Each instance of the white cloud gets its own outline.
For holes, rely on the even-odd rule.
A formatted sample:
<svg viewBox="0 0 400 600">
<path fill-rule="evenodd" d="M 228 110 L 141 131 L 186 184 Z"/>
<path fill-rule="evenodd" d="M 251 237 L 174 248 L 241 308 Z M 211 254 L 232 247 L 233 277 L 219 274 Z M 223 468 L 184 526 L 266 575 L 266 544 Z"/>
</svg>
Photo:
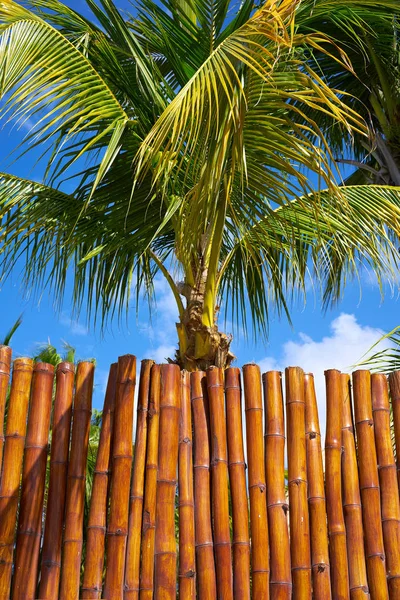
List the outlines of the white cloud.
<svg viewBox="0 0 400 600">
<path fill-rule="evenodd" d="M 303 333 L 299 333 L 299 341 L 288 341 L 282 345 L 281 354 L 279 358 L 267 356 L 258 362 L 262 372 L 269 370 L 278 370 L 283 372 L 287 366 L 300 366 L 306 373 L 310 372 L 314 374 L 318 402 L 321 432 L 324 437 L 326 416 L 325 401 L 325 385 L 324 370 L 335 368 L 343 372 L 350 372 L 352 365 L 358 362 L 361 358 L 379 338 L 383 332 L 379 329 L 359 324 L 354 315 L 343 313 L 332 321 L 330 326 L 331 334 L 319 340 L 315 340 Z M 378 349 L 389 346 L 389 342 L 383 342 Z"/>
<path fill-rule="evenodd" d="M 69 327 L 69 333 L 73 335 L 80 336 L 84 336 L 88 334 L 88 328 L 84 325 L 78 321 L 73 320 L 66 314 L 62 312 L 60 319 L 60 323 L 64 326 Z"/>
</svg>

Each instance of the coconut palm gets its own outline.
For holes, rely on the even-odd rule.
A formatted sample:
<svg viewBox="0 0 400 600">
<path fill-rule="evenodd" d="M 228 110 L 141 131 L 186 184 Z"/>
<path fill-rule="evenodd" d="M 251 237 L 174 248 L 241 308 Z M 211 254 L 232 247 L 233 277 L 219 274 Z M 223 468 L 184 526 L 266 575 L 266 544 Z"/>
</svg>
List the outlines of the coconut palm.
<svg viewBox="0 0 400 600">
<path fill-rule="evenodd" d="M 350 140 L 331 123 L 333 127 L 328 128 L 326 123 L 327 136 L 331 149 L 335 151 L 340 162 L 348 163 L 356 167 L 356 171 L 351 175 L 349 182 L 358 184 L 368 182 L 400 186 L 400 74 L 399 15 L 388 11 L 385 17 L 376 19 L 376 15 L 368 6 L 354 8 L 354 18 L 349 21 L 345 7 L 338 7 L 335 1 L 317 3 L 314 10 L 309 9 L 312 0 L 306 0 L 301 7 L 305 18 L 299 19 L 300 31 L 305 34 L 318 30 L 337 42 L 346 53 L 351 62 L 356 77 L 348 70 L 338 68 L 338 63 L 325 53 L 315 55 L 331 84 L 352 97 L 350 104 L 372 124 L 373 134 L 368 141 L 355 134 L 355 144 L 351 156 L 342 157 L 343 147 L 348 145 Z"/>
<path fill-rule="evenodd" d="M 0 177 L 1 246 L 3 277 L 22 259 L 26 286 L 40 289 L 51 286 L 57 302 L 62 301 L 68 274 L 74 278 L 73 304 L 77 313 L 84 305 L 89 315 L 103 322 L 128 308 L 133 289 L 152 298 L 154 277 L 161 272 L 170 285 L 179 311 L 177 361 L 188 370 L 231 362 L 230 336 L 219 330 L 217 320 L 221 303 L 245 329 L 251 321 L 255 332 L 267 333 L 270 303 L 288 315 L 290 299 L 297 290 L 305 290 L 307 278 L 312 271 L 322 286 L 325 304 L 338 299 L 345 281 L 365 263 L 379 275 L 396 268 L 400 210 L 400 191 L 392 187 L 337 187 L 333 158 L 327 136 L 332 129 L 346 138 L 355 135 L 369 143 L 370 130 L 350 98 L 331 85 L 332 73 L 325 75 L 320 65 L 336 63 L 338 71 L 356 79 L 348 58 L 328 36 L 307 25 L 315 11 L 328 16 L 332 1 L 268 0 L 260 6 L 248 0 L 238 6 L 229 0 L 138 1 L 134 17 L 123 16 L 111 0 L 85 0 L 94 17 L 90 20 L 56 0 L 32 0 L 22 3 L 0 1 L 0 87 L 4 103 L 0 116 L 21 124 L 35 123 L 19 151 L 36 159 L 39 151 L 48 162 L 44 178 L 40 184 L 3 173 Z M 346 16 L 349 29 L 359 23 L 361 13 L 376 24 L 393 17 L 398 5 L 394 0 L 336 0 L 334 8 Z"/>
</svg>

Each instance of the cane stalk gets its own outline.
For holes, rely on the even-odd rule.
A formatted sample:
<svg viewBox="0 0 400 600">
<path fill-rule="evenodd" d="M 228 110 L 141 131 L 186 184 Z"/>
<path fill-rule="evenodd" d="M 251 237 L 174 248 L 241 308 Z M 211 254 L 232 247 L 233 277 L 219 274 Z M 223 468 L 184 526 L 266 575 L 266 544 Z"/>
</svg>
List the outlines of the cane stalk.
<svg viewBox="0 0 400 600">
<path fill-rule="evenodd" d="M 31 398 L 25 446 L 24 464 L 23 468 L 20 507 L 17 534 L 12 591 L 12 597 L 19 600 L 34 600 L 36 596 L 36 591 L 42 523 L 42 516 L 45 485 L 47 454 L 53 389 L 54 369 L 52 365 L 44 363 L 36 363 L 33 372 Z"/>
<path fill-rule="evenodd" d="M 146 457 L 147 431 L 147 419 L 150 385 L 150 373 L 154 361 L 145 359 L 141 364 L 137 410 L 135 446 L 132 481 L 130 496 L 129 523 L 126 556 L 124 600 L 135 600 L 139 599 L 140 577 L 140 559 L 144 488 L 144 480 Z"/>
<path fill-rule="evenodd" d="M 369 371 L 360 370 L 353 372 L 353 388 L 356 430 L 357 434 L 359 475 L 363 515 L 365 547 L 366 553 L 368 579 L 371 598 L 381 600 L 385 600 L 389 597 L 386 576 L 386 570 L 381 517 L 381 504 L 373 421 L 372 414 L 371 387 L 371 377 Z"/>
<path fill-rule="evenodd" d="M 111 484 L 109 518 L 106 541 L 106 550 L 107 564 L 103 595 L 106 600 L 122 600 L 126 550 L 126 542 L 128 530 L 130 481 L 131 477 L 134 397 L 136 380 L 136 357 L 128 354 L 118 358 L 117 377 L 113 429 Z"/>
<path fill-rule="evenodd" d="M 265 429 L 265 464 L 267 495 L 267 504 L 270 550 L 270 584 L 271 600 L 290 600 L 292 593 L 291 560 L 287 515 L 289 508 L 285 492 L 284 470 L 285 448 L 285 432 L 281 378 L 281 373 L 277 371 L 271 371 L 263 374 Z"/>
<path fill-rule="evenodd" d="M 325 445 L 325 468 L 326 490 L 327 517 L 330 548 L 331 580 L 332 594 L 333 598 L 341 598 L 346 599 L 350 597 L 348 573 L 346 537 L 342 500 L 341 465 L 342 442 L 341 438 L 342 432 L 343 398 L 342 394 L 341 375 L 339 371 L 334 369 L 325 371 L 326 388 L 327 422 Z"/>
<path fill-rule="evenodd" d="M 2 470 L 3 451 L 5 439 L 4 434 L 4 423 L 7 394 L 9 382 L 11 366 L 12 352 L 10 347 L 2 345 L 0 345 L 0 475 Z"/>
<path fill-rule="evenodd" d="M 192 424 L 190 390 L 190 373 L 184 370 L 181 374 L 181 411 L 179 433 L 179 453 L 178 458 L 179 472 L 179 595 L 186 600 L 194 600 L 196 596 L 195 561 L 195 539 L 194 506 L 193 471 L 192 440 Z"/>
<path fill-rule="evenodd" d="M 161 367 L 161 388 L 158 465 L 156 514 L 155 555 L 155 573 L 154 596 L 155 600 L 173 600 L 176 596 L 176 567 L 175 512 L 175 496 L 177 480 L 180 409 L 180 370 L 178 365 L 164 363 Z"/>
<path fill-rule="evenodd" d="M 143 515 L 142 538 L 142 548 L 140 578 L 140 600 L 152 600 L 153 596 L 154 560 L 155 531 L 156 525 L 156 507 L 157 485 L 158 453 L 159 436 L 160 386 L 160 365 L 153 365 L 151 370 L 150 389 L 148 411 L 148 427 L 146 461 L 146 466 Z"/>
<path fill-rule="evenodd" d="M 86 470 L 90 426 L 94 371 L 94 364 L 90 362 L 82 362 L 78 364 L 76 377 L 71 446 L 68 469 L 65 515 L 65 528 L 64 532 L 60 592 L 59 596 L 60 600 L 79 600 L 80 573 L 83 538 L 83 526 Z"/>
<path fill-rule="evenodd" d="M 367 600 L 369 596 L 364 546 L 364 536 L 362 518 L 362 513 L 358 470 L 351 405 L 351 387 L 349 374 L 342 374 L 341 379 L 343 404 L 342 427 L 342 443 L 343 447 L 342 464 L 343 506 L 346 530 L 347 550 L 349 576 L 350 596 L 351 600 Z"/>
<path fill-rule="evenodd" d="M 309 519 L 307 491 L 307 472 L 306 449 L 305 420 L 304 375 L 302 369 L 295 367 L 288 367 L 285 371 L 287 420 L 288 464 L 289 508 L 291 540 L 291 559 L 293 594 L 294 599 L 306 599 L 311 598 L 311 565 Z"/>
<path fill-rule="evenodd" d="M 224 405 L 224 394 L 223 373 L 221 369 L 216 367 L 210 367 L 207 371 L 207 383 L 210 411 L 211 437 L 211 476 L 211 484 L 214 531 L 214 547 L 216 568 L 217 596 L 228 600 L 233 600 L 232 560 L 229 517 L 229 500 L 228 477 L 226 423 Z"/>
<path fill-rule="evenodd" d="M 5 439 L 3 469 L 0 487 L 0 600 L 9 600 L 13 560 L 13 554 L 18 504 L 21 473 L 23 459 L 29 401 L 33 368 L 33 360 L 26 358 L 18 358 L 14 360 Z"/>
<path fill-rule="evenodd" d="M 308 499 L 310 523 L 311 553 L 313 593 L 315 600 L 330 600 L 331 596 L 331 584 L 326 513 L 326 505 L 321 440 L 317 403 L 315 392 L 314 378 L 312 374 L 306 374 L 304 378 L 305 388 L 305 411 L 306 445 L 308 489 Z"/>
<path fill-rule="evenodd" d="M 191 372 L 191 399 L 193 415 L 194 449 L 194 484 L 195 506 L 195 533 L 198 597 L 207 600 L 216 600 L 217 596 L 215 564 L 214 559 L 211 512 L 210 467 L 210 441 L 211 437 L 209 417 L 209 407 L 205 372 Z"/>
<path fill-rule="evenodd" d="M 389 385 L 391 398 L 393 422 L 394 436 L 395 440 L 396 454 L 397 476 L 399 488 L 400 486 L 400 371 L 396 371 L 389 374 Z"/>
<path fill-rule="evenodd" d="M 246 479 L 243 440 L 241 394 L 240 377 L 240 370 L 236 368 L 228 368 L 225 373 L 226 414 L 230 488 L 231 492 L 233 530 L 233 575 L 234 597 L 242 600 L 250 599 L 250 550 L 248 504 L 246 485 Z"/>
<path fill-rule="evenodd" d="M 386 375 L 381 374 L 371 374 L 371 390 L 375 437 L 381 494 L 381 504 L 383 536 L 386 560 L 386 565 L 389 593 L 390 598 L 400 598 L 400 504 L 395 462 L 391 439 L 390 418 L 390 408 Z"/>
<path fill-rule="evenodd" d="M 81 599 L 97 599 L 101 598 L 104 561 L 107 507 L 107 501 L 110 476 L 111 437 L 113 425 L 113 416 L 115 404 L 116 381 L 118 363 L 113 363 L 110 368 L 102 416 L 101 428 L 92 488 L 87 529 L 86 551 L 81 594 Z"/>
</svg>

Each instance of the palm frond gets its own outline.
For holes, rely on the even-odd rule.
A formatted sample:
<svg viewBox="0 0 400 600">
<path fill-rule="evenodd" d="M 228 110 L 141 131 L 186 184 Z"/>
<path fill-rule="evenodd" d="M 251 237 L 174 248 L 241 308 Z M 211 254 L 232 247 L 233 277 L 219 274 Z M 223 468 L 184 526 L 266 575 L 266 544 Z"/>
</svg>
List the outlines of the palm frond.
<svg viewBox="0 0 400 600">
<path fill-rule="evenodd" d="M 397 326 L 389 332 L 381 336 L 376 343 L 371 346 L 361 359 L 355 366 L 358 368 L 367 368 L 374 372 L 384 373 L 387 374 L 400 369 L 400 326 Z M 376 347 L 382 344 L 382 342 L 389 342 L 391 347 L 380 350 L 371 354 Z"/>
</svg>

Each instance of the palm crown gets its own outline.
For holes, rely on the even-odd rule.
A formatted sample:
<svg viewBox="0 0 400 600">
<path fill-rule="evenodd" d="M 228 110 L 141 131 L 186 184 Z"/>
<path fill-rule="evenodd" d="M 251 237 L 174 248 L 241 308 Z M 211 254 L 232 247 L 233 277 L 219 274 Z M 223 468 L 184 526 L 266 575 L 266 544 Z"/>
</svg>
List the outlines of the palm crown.
<svg viewBox="0 0 400 600">
<path fill-rule="evenodd" d="M 392 27 L 397 2 L 393 0 L 335 0 L 268 0 L 259 7 L 247 0 L 237 8 L 229 1 L 189 0 L 139 1 L 135 17 L 123 17 L 111 0 L 86 0 L 94 15 L 93 23 L 56 0 L 31 0 L 23 4 L 0 0 L 0 81 L 4 115 L 19 122 L 33 118 L 35 125 L 24 142 L 23 152 L 39 146 L 49 159 L 44 183 L 36 183 L 3 173 L 0 178 L 1 249 L 4 276 L 21 256 L 26 256 L 25 284 L 40 287 L 51 284 L 58 300 L 63 296 L 68 273 L 73 273 L 76 310 L 86 301 L 88 313 L 103 320 L 128 306 L 132 286 L 151 295 L 153 278 L 159 271 L 167 278 L 178 304 L 179 362 L 188 369 L 230 364 L 230 338 L 218 330 L 217 314 L 221 296 L 227 299 L 226 305 L 245 326 L 248 312 L 257 330 L 267 331 L 269 301 L 288 313 L 288 298 L 294 289 L 304 289 L 308 271 L 314 270 L 323 285 L 325 303 L 339 297 L 345 278 L 365 262 L 379 274 L 396 267 L 396 240 L 399 232 L 400 192 L 396 188 L 372 186 L 337 187 L 331 150 L 334 139 L 370 139 L 370 131 L 356 101 L 331 83 L 350 76 L 360 86 L 347 56 L 327 27 L 334 17 L 356 31 L 372 19 L 383 27 Z"/>
</svg>

